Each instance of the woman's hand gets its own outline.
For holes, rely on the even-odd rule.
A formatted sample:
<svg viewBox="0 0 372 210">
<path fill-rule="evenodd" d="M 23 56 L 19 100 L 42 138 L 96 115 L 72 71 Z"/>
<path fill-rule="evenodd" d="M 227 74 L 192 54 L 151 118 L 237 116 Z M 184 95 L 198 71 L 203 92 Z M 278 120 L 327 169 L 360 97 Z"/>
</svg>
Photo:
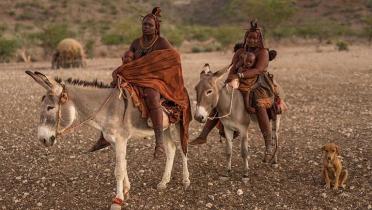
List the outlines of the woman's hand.
<svg viewBox="0 0 372 210">
<path fill-rule="evenodd" d="M 239 79 L 235 79 L 231 80 L 229 83 L 228 81 L 228 85 L 232 87 L 233 89 L 237 89 L 239 86 Z"/>
</svg>

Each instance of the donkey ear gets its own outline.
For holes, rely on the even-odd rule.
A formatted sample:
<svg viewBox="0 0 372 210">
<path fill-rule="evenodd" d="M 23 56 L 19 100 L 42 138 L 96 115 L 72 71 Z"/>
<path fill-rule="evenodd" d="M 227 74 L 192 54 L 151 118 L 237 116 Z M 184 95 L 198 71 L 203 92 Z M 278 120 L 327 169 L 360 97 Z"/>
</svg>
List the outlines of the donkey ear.
<svg viewBox="0 0 372 210">
<path fill-rule="evenodd" d="M 230 64 L 229 66 L 227 66 L 223 68 L 218 71 L 213 73 L 213 77 L 217 79 L 222 79 L 225 73 L 227 73 L 231 66 Z"/>
<path fill-rule="evenodd" d="M 49 79 L 47 76 L 37 71 L 33 72 L 35 73 L 35 75 L 39 76 L 49 87 L 53 88 L 54 86 L 54 82 L 53 82 L 50 80 Z"/>
<path fill-rule="evenodd" d="M 202 70 L 201 75 L 203 74 L 207 74 L 211 73 L 210 67 L 209 63 L 205 63 L 205 65 L 204 65 Z"/>
<path fill-rule="evenodd" d="M 47 90 L 51 90 L 53 87 L 52 83 L 51 83 L 47 77 L 39 72 L 35 72 L 35 73 L 31 71 L 27 70 L 26 72 L 25 70 L 25 73 L 32 77 L 36 82 Z M 40 76 L 43 75 L 43 77 Z"/>
</svg>

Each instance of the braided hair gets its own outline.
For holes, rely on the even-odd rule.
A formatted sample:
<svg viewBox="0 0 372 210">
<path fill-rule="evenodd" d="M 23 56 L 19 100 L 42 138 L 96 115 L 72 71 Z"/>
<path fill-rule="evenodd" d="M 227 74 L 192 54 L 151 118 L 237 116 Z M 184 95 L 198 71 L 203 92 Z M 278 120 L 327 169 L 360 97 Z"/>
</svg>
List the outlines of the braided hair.
<svg viewBox="0 0 372 210">
<path fill-rule="evenodd" d="M 252 20 L 250 23 L 250 27 L 246 32 L 244 37 L 244 41 L 243 45 L 246 49 L 247 45 L 246 40 L 248 36 L 248 35 L 250 32 L 254 32 L 258 34 L 259 44 L 258 43 L 258 48 L 264 48 L 264 42 L 261 28 L 258 25 L 256 20 Z"/>
<path fill-rule="evenodd" d="M 160 24 L 161 20 L 160 19 L 161 15 L 160 14 L 161 10 L 160 7 L 157 7 L 153 8 L 152 12 L 143 17 L 142 21 L 144 21 L 146 17 L 147 18 L 152 18 L 154 20 L 155 24 L 156 35 L 160 35 Z"/>
</svg>

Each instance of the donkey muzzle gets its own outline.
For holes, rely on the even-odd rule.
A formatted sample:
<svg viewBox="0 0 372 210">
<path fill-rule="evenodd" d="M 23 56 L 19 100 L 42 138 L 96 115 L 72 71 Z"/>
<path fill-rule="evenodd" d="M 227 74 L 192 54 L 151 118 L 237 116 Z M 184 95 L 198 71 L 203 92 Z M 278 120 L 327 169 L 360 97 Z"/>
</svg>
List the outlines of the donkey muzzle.
<svg viewBox="0 0 372 210">
<path fill-rule="evenodd" d="M 202 106 L 197 106 L 196 109 L 194 116 L 194 120 L 195 119 L 199 122 L 203 123 L 207 121 L 208 117 L 208 113 L 204 107 Z"/>
<path fill-rule="evenodd" d="M 41 143 L 45 146 L 47 147 L 52 146 L 56 143 L 56 139 L 55 132 L 54 132 L 48 127 L 44 126 L 40 126 L 38 129 L 38 138 Z"/>
</svg>

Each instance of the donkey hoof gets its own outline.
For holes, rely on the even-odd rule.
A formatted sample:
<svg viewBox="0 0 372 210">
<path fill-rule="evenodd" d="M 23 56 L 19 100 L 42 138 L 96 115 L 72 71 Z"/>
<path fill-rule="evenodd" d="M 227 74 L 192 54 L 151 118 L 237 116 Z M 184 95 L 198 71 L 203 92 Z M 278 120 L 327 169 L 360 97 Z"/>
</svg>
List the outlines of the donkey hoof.
<svg viewBox="0 0 372 210">
<path fill-rule="evenodd" d="M 243 177 L 242 180 L 243 183 L 246 184 L 248 183 L 250 179 L 247 177 Z"/>
<path fill-rule="evenodd" d="M 121 205 L 116 204 L 112 204 L 110 208 L 110 210 L 121 210 L 121 208 L 122 210 Z"/>
<path fill-rule="evenodd" d="M 280 166 L 279 165 L 278 163 L 272 163 L 272 167 L 276 169 Z"/>
<path fill-rule="evenodd" d="M 185 180 L 187 181 L 183 181 L 184 190 L 186 190 L 190 185 L 190 180 Z"/>
<path fill-rule="evenodd" d="M 157 187 L 158 190 L 163 190 L 167 188 L 166 184 L 161 182 L 161 183 L 158 184 Z"/>
</svg>

